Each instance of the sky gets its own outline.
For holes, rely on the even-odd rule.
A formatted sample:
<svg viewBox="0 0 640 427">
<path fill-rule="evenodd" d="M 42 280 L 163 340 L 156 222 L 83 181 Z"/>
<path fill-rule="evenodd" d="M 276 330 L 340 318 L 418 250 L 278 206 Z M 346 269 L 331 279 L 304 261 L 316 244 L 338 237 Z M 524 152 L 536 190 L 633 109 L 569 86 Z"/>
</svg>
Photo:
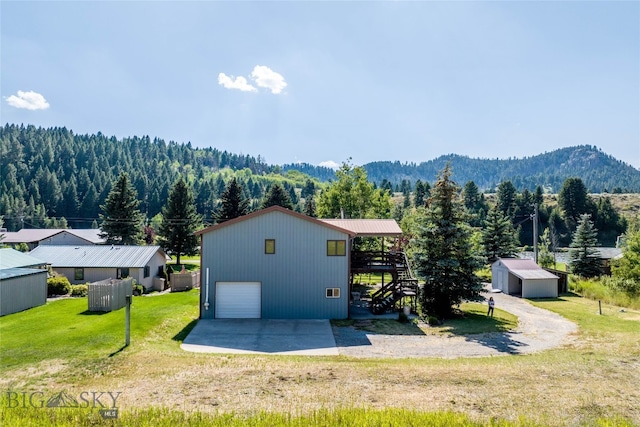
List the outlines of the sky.
<svg viewBox="0 0 640 427">
<path fill-rule="evenodd" d="M 640 169 L 640 1 L 371 1 L 247 2 L 177 1 L 42 2 L 0 1 L 0 122 L 31 124 L 44 127 L 64 126 L 78 134 L 103 134 L 116 137 L 145 136 L 262 157 L 269 164 L 305 162 L 316 165 L 363 164 L 374 161 L 424 162 L 449 153 L 478 158 L 521 158 L 580 144 L 595 145 L 604 152 Z"/>
</svg>

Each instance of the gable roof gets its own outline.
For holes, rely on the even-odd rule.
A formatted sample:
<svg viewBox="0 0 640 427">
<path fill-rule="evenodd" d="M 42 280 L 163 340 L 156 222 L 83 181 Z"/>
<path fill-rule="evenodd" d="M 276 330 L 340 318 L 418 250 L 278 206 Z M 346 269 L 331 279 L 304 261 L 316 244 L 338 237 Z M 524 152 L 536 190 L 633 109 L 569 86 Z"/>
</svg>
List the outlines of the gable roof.
<svg viewBox="0 0 640 427">
<path fill-rule="evenodd" d="M 394 219 L 320 219 L 320 221 L 345 229 L 352 231 L 355 235 L 363 237 L 396 237 L 402 235 L 402 230 Z"/>
<path fill-rule="evenodd" d="M 37 266 L 43 266 L 47 264 L 45 261 L 35 257 L 10 248 L 2 248 L 0 251 L 0 270 L 12 268 L 32 267 Z"/>
<path fill-rule="evenodd" d="M 16 232 L 6 232 L 4 233 L 3 243 L 28 243 L 39 242 L 41 241 L 62 233 L 68 233 L 85 240 L 90 243 L 97 244 L 105 243 L 105 239 L 100 237 L 101 229 L 22 229 Z"/>
<path fill-rule="evenodd" d="M 352 231 L 332 224 L 327 223 L 312 217 L 289 210 L 280 206 L 271 206 L 271 207 L 260 210 L 217 224 L 205 228 L 196 232 L 195 235 L 202 235 L 207 233 L 213 231 L 255 218 L 272 212 L 278 212 L 284 214 L 328 228 L 350 235 L 351 237 L 355 237 L 356 234 Z"/>
<path fill-rule="evenodd" d="M 159 246 L 122 246 L 88 245 L 77 246 L 69 245 L 41 245 L 30 252 L 30 254 L 44 260 L 54 267 L 80 267 L 89 268 L 106 267 L 127 268 L 131 267 L 136 268 L 141 268 L 147 265 L 154 255 L 159 251 L 165 258 L 166 255 Z"/>
<path fill-rule="evenodd" d="M 517 277 L 524 280 L 527 279 L 558 279 L 558 277 L 542 268 L 532 259 L 522 259 L 512 258 L 506 259 L 500 258 L 493 264 L 503 265 L 513 274 Z"/>
</svg>

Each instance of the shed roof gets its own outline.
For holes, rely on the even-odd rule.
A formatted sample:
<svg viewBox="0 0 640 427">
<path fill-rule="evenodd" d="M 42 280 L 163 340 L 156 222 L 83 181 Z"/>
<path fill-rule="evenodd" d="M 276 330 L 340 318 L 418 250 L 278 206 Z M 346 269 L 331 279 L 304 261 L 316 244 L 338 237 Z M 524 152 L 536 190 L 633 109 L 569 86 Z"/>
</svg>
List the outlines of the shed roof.
<svg viewBox="0 0 640 427">
<path fill-rule="evenodd" d="M 524 280 L 539 279 L 558 279 L 558 277 L 542 268 L 532 259 L 507 259 L 499 258 L 493 265 L 502 263 L 510 272 L 519 278 Z"/>
<path fill-rule="evenodd" d="M 64 232 L 74 235 L 91 243 L 96 244 L 100 244 L 106 241 L 98 235 L 101 233 L 101 229 L 22 229 L 16 232 L 6 232 L 4 233 L 3 243 L 26 243 L 39 242 Z"/>
<path fill-rule="evenodd" d="M 47 274 L 47 270 L 43 269 L 19 268 L 9 268 L 0 270 L 0 280 L 3 280 L 17 277 L 21 277 L 36 274 Z"/>
<path fill-rule="evenodd" d="M 31 267 L 47 265 L 46 262 L 38 258 L 18 251 L 10 248 L 2 248 L 0 251 L 0 270 L 12 268 Z"/>
<path fill-rule="evenodd" d="M 396 237 L 402 235 L 402 230 L 394 219 L 320 219 L 320 221 L 345 229 L 352 231 L 355 235 L 363 237 Z"/>
<path fill-rule="evenodd" d="M 196 232 L 195 235 L 200 235 L 226 227 L 263 215 L 273 212 L 279 212 L 306 221 L 308 221 L 320 226 L 330 228 L 349 235 L 355 238 L 355 233 L 351 230 L 327 223 L 312 217 L 302 214 L 293 211 L 279 206 L 271 206 L 271 207 L 260 210 L 217 224 L 205 228 Z"/>
<path fill-rule="evenodd" d="M 154 255 L 159 251 L 165 258 L 166 255 L 159 246 L 127 246 L 83 245 L 79 246 L 67 245 L 40 245 L 29 253 L 45 261 L 54 267 L 78 267 L 91 268 L 104 267 L 141 268 L 147 265 Z"/>
</svg>

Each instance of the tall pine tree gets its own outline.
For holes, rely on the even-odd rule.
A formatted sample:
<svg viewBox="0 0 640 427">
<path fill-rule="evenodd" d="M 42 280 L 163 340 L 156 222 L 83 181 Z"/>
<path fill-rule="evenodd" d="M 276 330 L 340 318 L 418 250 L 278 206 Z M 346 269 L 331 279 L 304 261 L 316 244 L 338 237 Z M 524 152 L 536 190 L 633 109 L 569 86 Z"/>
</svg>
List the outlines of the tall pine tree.
<svg viewBox="0 0 640 427">
<path fill-rule="evenodd" d="M 490 210 L 484 223 L 485 227 L 482 231 L 482 242 L 484 249 L 484 254 L 489 262 L 494 262 L 497 258 L 504 257 L 512 257 L 516 254 L 517 248 L 517 234 L 513 227 L 511 220 L 503 214 L 501 210 L 495 204 Z"/>
<path fill-rule="evenodd" d="M 119 177 L 113 184 L 111 189 L 104 203 L 101 207 L 104 213 L 100 215 L 102 232 L 100 236 L 106 239 L 106 244 L 131 245 L 136 245 L 142 242 L 142 237 L 143 215 L 138 209 L 139 201 L 135 190 L 130 181 L 127 173 L 122 172 Z"/>
<path fill-rule="evenodd" d="M 597 231 L 594 227 L 589 214 L 582 214 L 579 221 L 570 246 L 569 255 L 569 263 L 572 273 L 578 275 L 589 278 L 601 275 L 601 264 L 600 260 L 596 255 L 600 252 L 595 248 L 598 244 L 597 237 Z"/>
<path fill-rule="evenodd" d="M 289 196 L 282 186 L 278 183 L 274 183 L 269 190 L 264 199 L 260 208 L 264 209 L 273 206 L 280 206 L 292 210 L 294 209 L 292 202 Z"/>
<path fill-rule="evenodd" d="M 450 164 L 439 173 L 437 182 L 432 189 L 423 218 L 418 220 L 416 237 L 413 243 L 415 248 L 414 259 L 417 275 L 426 282 L 419 299 L 424 313 L 442 318 L 449 317 L 453 314 L 453 307 L 466 300 L 477 301 L 482 299 L 481 293 L 482 285 L 474 271 L 482 266 L 481 259 L 473 254 L 471 243 L 471 232 L 465 221 L 464 208 L 458 199 L 458 186 L 451 180 Z"/>
<path fill-rule="evenodd" d="M 245 215 L 249 212 L 249 200 L 243 196 L 243 189 L 234 176 L 229 182 L 221 195 L 221 204 L 218 210 L 213 215 L 215 222 L 220 223 Z"/>
<path fill-rule="evenodd" d="M 164 249 L 176 254 L 176 263 L 180 265 L 180 258 L 182 254 L 189 255 L 196 255 L 198 247 L 198 240 L 194 233 L 201 226 L 201 217 L 197 212 L 195 207 L 193 194 L 190 188 L 181 177 L 174 186 L 169 196 L 168 202 L 164 207 L 162 213 L 163 218 L 159 230 L 158 242 Z"/>
</svg>

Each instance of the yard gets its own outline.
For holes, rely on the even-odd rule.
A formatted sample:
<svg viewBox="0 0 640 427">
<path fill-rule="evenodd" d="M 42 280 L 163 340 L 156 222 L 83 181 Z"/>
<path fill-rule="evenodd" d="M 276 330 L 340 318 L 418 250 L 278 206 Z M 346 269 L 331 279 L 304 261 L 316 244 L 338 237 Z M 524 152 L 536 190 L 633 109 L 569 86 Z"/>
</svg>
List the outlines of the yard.
<svg viewBox="0 0 640 427">
<path fill-rule="evenodd" d="M 423 425 L 429 423 L 440 425 L 594 425 L 600 420 L 603 425 L 632 425 L 640 423 L 640 312 L 603 305 L 603 315 L 598 315 L 597 303 L 573 295 L 533 303 L 558 313 L 579 324 L 580 331 L 571 346 L 530 355 L 449 359 L 424 358 L 404 359 L 361 359 L 342 356 L 323 357 L 240 355 L 212 355 L 183 352 L 179 346 L 197 318 L 198 291 L 133 298 L 131 346 L 124 348 L 124 310 L 103 314 L 87 314 L 85 299 L 63 299 L 27 311 L 0 318 L 0 388 L 24 395 L 35 392 L 47 396 L 62 392 L 74 397 L 86 392 L 120 392 L 117 403 L 120 420 L 130 425 L 241 425 L 250 419 L 257 425 Z M 103 423 L 95 408 L 14 408 L 17 395 L 3 395 L 0 416 L 9 425 L 94 425 Z"/>
</svg>

